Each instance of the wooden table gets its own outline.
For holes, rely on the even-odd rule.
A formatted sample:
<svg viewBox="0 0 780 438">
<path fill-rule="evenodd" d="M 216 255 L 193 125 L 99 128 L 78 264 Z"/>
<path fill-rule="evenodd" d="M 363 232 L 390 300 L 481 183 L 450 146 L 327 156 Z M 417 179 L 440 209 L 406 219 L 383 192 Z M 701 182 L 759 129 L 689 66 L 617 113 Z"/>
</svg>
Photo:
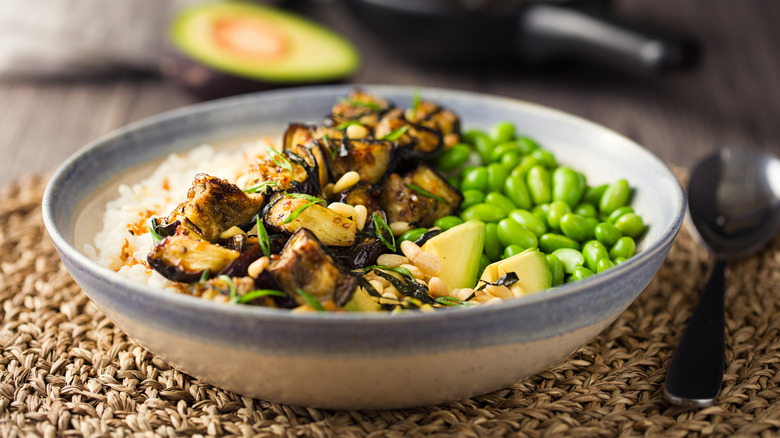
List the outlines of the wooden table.
<svg viewBox="0 0 780 438">
<path fill-rule="evenodd" d="M 616 1 L 617 12 L 625 18 L 683 31 L 700 39 L 705 54 L 698 67 L 692 71 L 656 76 L 640 77 L 599 69 L 576 66 L 554 69 L 532 69 L 521 65 L 467 66 L 460 68 L 434 69 L 409 62 L 386 50 L 379 39 L 353 20 L 340 3 L 312 2 L 297 6 L 300 11 L 341 31 L 358 45 L 364 55 L 364 67 L 351 81 L 355 83 L 410 84 L 479 91 L 532 101 L 576 114 L 608 126 L 636 140 L 671 164 L 688 166 L 697 158 L 722 145 L 751 145 L 778 150 L 780 137 L 780 54 L 776 46 L 780 39 L 780 3 L 761 0 L 689 0 L 682 2 L 676 0 Z M 92 139 L 131 121 L 194 102 L 190 96 L 155 77 L 126 74 L 108 78 L 61 81 L 47 80 L 0 80 L 0 154 L 0 187 L 28 174 L 49 172 L 69 155 Z"/>
</svg>

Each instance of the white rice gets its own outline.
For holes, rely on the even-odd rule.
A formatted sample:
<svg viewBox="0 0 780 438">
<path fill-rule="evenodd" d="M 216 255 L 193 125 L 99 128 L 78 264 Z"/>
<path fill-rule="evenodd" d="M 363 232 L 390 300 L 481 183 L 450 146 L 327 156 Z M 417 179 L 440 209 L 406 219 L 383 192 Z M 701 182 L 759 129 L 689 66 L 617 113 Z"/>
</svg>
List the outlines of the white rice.
<svg viewBox="0 0 780 438">
<path fill-rule="evenodd" d="M 209 145 L 203 145 L 182 154 L 169 155 L 146 179 L 132 185 L 119 185 L 119 196 L 106 204 L 102 230 L 95 235 L 94 245 L 85 245 L 84 252 L 97 262 L 125 276 L 158 288 L 176 290 L 173 283 L 148 267 L 145 261 L 153 243 L 147 224 L 151 216 L 166 217 L 184 200 L 196 174 L 203 173 L 228 180 L 242 186 L 241 176 L 246 170 L 250 161 L 265 154 L 263 147 L 272 144 L 267 138 L 243 145 L 239 150 L 219 151 Z"/>
</svg>

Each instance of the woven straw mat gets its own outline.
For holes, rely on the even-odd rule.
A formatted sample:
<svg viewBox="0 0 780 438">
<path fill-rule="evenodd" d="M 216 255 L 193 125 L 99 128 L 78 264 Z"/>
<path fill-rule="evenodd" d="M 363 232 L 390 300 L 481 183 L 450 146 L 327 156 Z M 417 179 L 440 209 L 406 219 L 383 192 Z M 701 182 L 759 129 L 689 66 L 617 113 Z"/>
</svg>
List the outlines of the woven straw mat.
<svg viewBox="0 0 780 438">
<path fill-rule="evenodd" d="M 700 410 L 672 406 L 663 399 L 663 381 L 671 356 L 703 286 L 711 260 L 683 229 L 655 279 L 627 311 L 598 337 L 549 370 L 492 393 L 444 405 L 393 411 L 329 411 L 289 406 L 246 397 L 216 388 L 169 367 L 118 329 L 90 301 L 64 269 L 42 225 L 40 204 L 45 178 L 29 178 L 6 189 L 0 209 L 0 285 L 2 326 L 0 330 L 0 435 L 5 436 L 180 436 L 184 435 L 281 436 L 408 436 L 427 435 L 476 437 L 513 435 L 522 437 L 563 436 L 780 436 L 780 308 L 780 236 L 761 254 L 732 263 L 727 271 L 726 314 L 727 366 L 718 405 Z"/>
</svg>

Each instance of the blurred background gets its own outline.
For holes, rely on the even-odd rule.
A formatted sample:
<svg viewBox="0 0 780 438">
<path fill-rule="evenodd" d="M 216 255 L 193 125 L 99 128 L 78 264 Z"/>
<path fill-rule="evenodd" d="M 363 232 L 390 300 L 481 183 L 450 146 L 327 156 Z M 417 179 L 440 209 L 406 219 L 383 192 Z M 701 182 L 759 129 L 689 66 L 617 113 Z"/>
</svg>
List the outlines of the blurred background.
<svg viewBox="0 0 780 438">
<path fill-rule="evenodd" d="M 470 90 L 532 101 L 585 117 L 633 138 L 672 165 L 688 166 L 701 156 L 723 145 L 748 145 L 777 150 L 780 133 L 780 56 L 775 46 L 780 39 L 780 3 L 757 0 L 612 0 L 308 0 L 251 2 L 261 9 L 254 22 L 240 17 L 255 17 L 254 12 L 220 12 L 219 6 L 200 10 L 217 17 L 222 44 L 249 56 L 256 50 L 282 64 L 286 49 L 308 43 L 282 44 L 275 36 L 306 34 L 307 25 L 279 26 L 270 32 L 254 26 L 275 20 L 262 9 L 268 4 L 326 27 L 360 53 L 360 65 L 343 65 L 342 72 L 318 79 L 307 75 L 259 80 L 240 76 L 251 66 L 224 66 L 207 36 L 200 18 L 186 21 L 188 8 L 204 2 L 179 0 L 5 0 L 0 12 L 0 133 L 0 188 L 28 174 L 46 174 L 87 142 L 129 122 L 206 99 L 239 92 L 312 83 L 401 84 Z M 173 30 L 172 19 L 196 30 Z M 308 42 L 316 44 L 329 40 L 317 33 Z"/>
</svg>

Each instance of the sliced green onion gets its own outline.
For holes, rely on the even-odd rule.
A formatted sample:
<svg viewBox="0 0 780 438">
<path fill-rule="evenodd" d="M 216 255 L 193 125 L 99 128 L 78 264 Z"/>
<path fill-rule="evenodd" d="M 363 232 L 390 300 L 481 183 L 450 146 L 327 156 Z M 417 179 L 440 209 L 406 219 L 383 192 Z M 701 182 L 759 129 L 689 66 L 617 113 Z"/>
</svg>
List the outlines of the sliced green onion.
<svg viewBox="0 0 780 438">
<path fill-rule="evenodd" d="M 300 288 L 297 288 L 296 291 L 309 305 L 317 311 L 321 312 L 325 311 L 325 310 L 321 303 L 309 294 L 304 291 Z"/>
<path fill-rule="evenodd" d="M 269 237 L 267 231 L 259 214 L 256 217 L 256 223 L 258 234 L 259 244 L 263 253 L 266 257 L 270 256 L 270 242 Z"/>
<path fill-rule="evenodd" d="M 374 265 L 362 269 L 362 271 L 367 272 L 378 269 L 380 270 L 393 271 L 410 278 L 414 279 L 414 277 L 410 270 L 402 267 L 390 268 L 384 265 Z"/>
<path fill-rule="evenodd" d="M 448 205 L 451 203 L 439 195 L 436 195 L 416 185 L 409 183 L 404 183 L 405 186 L 410 189 L 424 196 L 444 203 Z"/>
<path fill-rule="evenodd" d="M 339 130 L 343 130 L 353 125 L 358 125 L 362 126 L 362 123 L 361 123 L 357 121 L 347 121 L 336 126 L 336 129 Z"/>
<path fill-rule="evenodd" d="M 236 298 L 234 302 L 242 304 L 248 303 L 257 298 L 265 296 L 274 296 L 285 297 L 288 295 L 285 293 L 280 291 L 268 289 L 257 289 L 249 292 L 241 296 Z"/>
<path fill-rule="evenodd" d="M 353 99 L 347 98 L 341 98 L 340 102 L 348 105 L 366 108 L 377 111 L 384 109 L 378 104 L 373 102 L 367 101 L 361 101 Z"/>
<path fill-rule="evenodd" d="M 283 222 L 284 224 L 288 224 L 295 220 L 302 212 L 311 206 L 316 204 L 320 201 L 312 201 L 314 202 L 309 202 L 295 209 Z"/>
<path fill-rule="evenodd" d="M 421 100 L 420 91 L 419 87 L 415 87 L 414 92 L 412 98 L 412 102 L 411 109 L 413 114 L 416 114 L 416 112 Z"/>
<path fill-rule="evenodd" d="M 259 192 L 263 190 L 267 187 L 274 186 L 278 186 L 280 182 L 274 181 L 266 181 L 257 184 L 248 188 L 242 190 L 246 193 L 255 193 Z"/>
<path fill-rule="evenodd" d="M 308 201 L 317 203 L 321 202 L 325 202 L 325 200 L 308 194 L 302 193 L 298 193 L 294 192 L 294 193 L 285 192 L 286 196 L 298 199 L 304 199 Z"/>
<path fill-rule="evenodd" d="M 377 237 L 380 239 L 387 248 L 394 252 L 396 251 L 396 246 L 395 239 L 389 226 L 386 222 L 378 213 L 374 212 L 373 215 L 373 221 Z M 382 231 L 384 229 L 390 237 L 390 242 L 386 239 Z"/>
<path fill-rule="evenodd" d="M 265 149 L 274 162 L 278 166 L 283 168 L 289 171 L 292 171 L 292 166 L 289 160 L 283 155 L 268 145 L 265 145 Z"/>
<path fill-rule="evenodd" d="M 443 297 L 439 297 L 435 298 L 435 301 L 440 304 L 453 307 L 460 306 L 473 306 L 473 304 L 459 299 L 455 297 L 445 296 Z"/>
<path fill-rule="evenodd" d="M 337 153 L 337 149 L 331 145 L 330 140 L 330 136 L 326 133 L 322 138 L 327 149 L 328 150 L 332 160 L 335 159 L 336 153 Z"/>
<path fill-rule="evenodd" d="M 199 283 L 204 283 L 209 279 L 210 275 L 210 269 L 208 268 L 204 270 L 199 280 Z"/>
<path fill-rule="evenodd" d="M 153 216 L 149 219 L 148 228 L 149 232 L 154 242 L 158 242 L 162 240 L 162 237 L 157 233 L 152 225 L 152 224 L 156 218 L 157 217 Z"/>
<path fill-rule="evenodd" d="M 217 277 L 217 278 L 222 281 L 228 284 L 228 285 L 230 289 L 230 296 L 231 300 L 235 299 L 235 298 L 237 294 L 237 288 L 235 284 L 231 278 L 229 276 L 225 275 L 221 275 Z"/>
<path fill-rule="evenodd" d="M 379 140 L 393 141 L 397 140 L 405 134 L 409 128 L 409 125 L 405 125 L 400 127 L 379 138 Z"/>
</svg>

